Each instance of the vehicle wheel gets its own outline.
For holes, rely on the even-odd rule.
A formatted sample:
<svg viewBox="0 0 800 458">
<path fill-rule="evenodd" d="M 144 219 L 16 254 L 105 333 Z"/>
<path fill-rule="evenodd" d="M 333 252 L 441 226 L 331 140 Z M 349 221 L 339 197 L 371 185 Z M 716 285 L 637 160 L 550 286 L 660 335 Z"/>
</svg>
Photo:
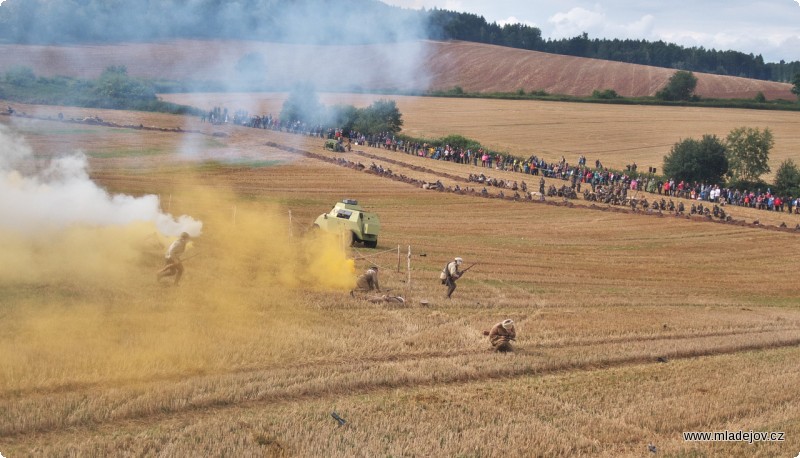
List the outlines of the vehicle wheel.
<svg viewBox="0 0 800 458">
<path fill-rule="evenodd" d="M 364 241 L 364 243 L 365 247 L 370 248 L 376 248 L 377 244 L 377 240 L 373 241 Z"/>
<path fill-rule="evenodd" d="M 352 233 L 351 243 L 350 246 L 354 246 L 360 242 L 362 241 L 357 237 L 358 236 L 354 233 Z"/>
</svg>

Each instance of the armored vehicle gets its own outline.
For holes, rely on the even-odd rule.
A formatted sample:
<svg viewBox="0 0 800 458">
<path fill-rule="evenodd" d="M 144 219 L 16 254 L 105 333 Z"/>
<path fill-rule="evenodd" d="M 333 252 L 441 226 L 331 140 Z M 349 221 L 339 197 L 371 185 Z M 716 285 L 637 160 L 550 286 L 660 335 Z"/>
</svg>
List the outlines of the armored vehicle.
<svg viewBox="0 0 800 458">
<path fill-rule="evenodd" d="M 325 231 L 337 234 L 346 233 L 351 234 L 351 241 L 353 244 L 358 243 L 362 243 L 369 248 L 375 248 L 377 245 L 377 239 L 380 229 L 380 222 L 377 214 L 365 211 L 356 200 L 350 199 L 345 199 L 340 202 L 337 202 L 330 212 L 321 215 L 314 221 L 314 228 L 318 228 Z"/>
<path fill-rule="evenodd" d="M 326 149 L 335 152 L 344 152 L 345 150 L 341 143 L 337 141 L 332 139 L 327 139 L 324 145 L 325 150 Z"/>
</svg>

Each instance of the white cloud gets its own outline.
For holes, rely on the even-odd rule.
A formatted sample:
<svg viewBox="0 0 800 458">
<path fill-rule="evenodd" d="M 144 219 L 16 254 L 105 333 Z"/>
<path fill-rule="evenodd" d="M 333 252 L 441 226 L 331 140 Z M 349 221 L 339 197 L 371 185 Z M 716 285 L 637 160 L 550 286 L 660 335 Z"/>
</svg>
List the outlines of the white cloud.
<svg viewBox="0 0 800 458">
<path fill-rule="evenodd" d="M 576 7 L 566 12 L 560 12 L 555 14 L 548 19 L 549 23 L 553 24 L 553 31 L 552 35 L 554 38 L 571 37 L 578 35 L 584 32 L 592 34 L 599 28 L 601 28 L 605 21 L 605 14 L 599 11 L 590 11 L 580 7 Z"/>
<path fill-rule="evenodd" d="M 794 34 L 789 31 L 773 30 L 770 34 L 764 35 L 762 30 L 747 30 L 741 29 L 736 32 L 726 31 L 720 31 L 713 33 L 707 33 L 690 30 L 661 30 L 656 32 L 657 38 L 688 47 L 701 46 L 707 49 L 728 50 L 733 50 L 756 55 L 761 54 L 766 62 L 776 62 L 782 59 L 789 61 L 800 60 L 800 34 Z"/>
<path fill-rule="evenodd" d="M 612 20 L 598 5 L 593 11 L 578 6 L 566 12 L 559 12 L 550 17 L 547 21 L 554 27 L 551 34 L 552 38 L 566 38 L 573 37 L 585 32 L 592 38 L 646 38 L 652 35 L 655 19 L 654 15 L 646 14 L 630 22 Z"/>
<path fill-rule="evenodd" d="M 503 26 L 509 24 L 522 24 L 531 27 L 538 27 L 535 23 L 528 21 L 521 20 L 514 16 L 510 16 L 505 19 L 501 19 L 496 21 L 498 25 Z"/>
</svg>

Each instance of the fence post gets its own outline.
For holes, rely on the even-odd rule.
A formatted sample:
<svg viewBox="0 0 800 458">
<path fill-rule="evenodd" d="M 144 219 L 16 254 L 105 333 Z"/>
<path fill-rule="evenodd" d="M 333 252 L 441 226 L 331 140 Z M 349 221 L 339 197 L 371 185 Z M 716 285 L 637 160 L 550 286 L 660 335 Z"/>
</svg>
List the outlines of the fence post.
<svg viewBox="0 0 800 458">
<path fill-rule="evenodd" d="M 407 261 L 407 273 L 408 277 L 407 282 L 407 287 L 410 292 L 411 284 L 411 247 L 409 244 L 408 248 Z"/>
</svg>

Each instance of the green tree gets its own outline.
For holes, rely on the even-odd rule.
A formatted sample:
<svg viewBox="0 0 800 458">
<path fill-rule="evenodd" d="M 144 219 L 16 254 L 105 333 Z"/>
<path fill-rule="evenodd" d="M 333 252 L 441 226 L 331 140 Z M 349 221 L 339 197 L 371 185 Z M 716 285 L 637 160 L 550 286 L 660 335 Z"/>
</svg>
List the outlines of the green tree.
<svg viewBox="0 0 800 458">
<path fill-rule="evenodd" d="M 325 110 L 311 84 L 302 83 L 295 86 L 290 93 L 282 108 L 280 117 L 282 121 L 293 123 L 297 121 L 313 124 L 321 123 L 325 117 Z"/>
<path fill-rule="evenodd" d="M 670 78 L 665 86 L 661 90 L 656 93 L 656 97 L 662 100 L 669 101 L 686 101 L 690 100 L 694 97 L 694 93 L 697 83 L 697 79 L 692 72 L 686 71 L 676 71 Z"/>
<path fill-rule="evenodd" d="M 800 170 L 792 159 L 787 159 L 781 163 L 776 173 L 774 188 L 776 193 L 780 195 L 787 195 L 795 197 L 800 196 Z"/>
<path fill-rule="evenodd" d="M 713 135 L 704 135 L 700 141 L 692 139 L 684 140 L 675 144 L 668 155 L 664 156 L 663 170 L 666 176 L 679 180 L 712 183 L 720 183 L 728 168 L 728 161 L 726 155 L 726 148 L 722 141 Z"/>
<path fill-rule="evenodd" d="M 757 182 L 762 175 L 771 171 L 768 163 L 770 150 L 774 144 L 772 132 L 766 127 L 763 132 L 756 128 L 739 127 L 733 130 L 727 135 L 727 144 L 729 167 L 728 175 L 736 182 Z"/>
<path fill-rule="evenodd" d="M 796 73 L 792 81 L 793 86 L 791 90 L 794 94 L 798 96 L 799 100 L 800 98 L 800 73 Z"/>
<path fill-rule="evenodd" d="M 353 127 L 359 131 L 366 134 L 371 134 L 384 132 L 395 133 L 400 131 L 403 123 L 402 116 L 393 100 L 384 100 L 383 99 L 375 102 L 368 107 L 360 111 L 358 119 Z"/>
<path fill-rule="evenodd" d="M 140 100 L 153 101 L 157 99 L 153 85 L 131 77 L 127 74 L 127 70 L 125 66 L 109 66 L 95 82 L 93 92 L 107 101 L 103 106 L 109 106 L 115 108 L 126 107 L 131 100 Z"/>
<path fill-rule="evenodd" d="M 342 129 L 347 135 L 353 128 L 358 119 L 359 113 L 358 109 L 351 105 L 338 105 L 331 108 L 330 113 L 330 119 L 329 121 L 332 125 Z"/>
</svg>

